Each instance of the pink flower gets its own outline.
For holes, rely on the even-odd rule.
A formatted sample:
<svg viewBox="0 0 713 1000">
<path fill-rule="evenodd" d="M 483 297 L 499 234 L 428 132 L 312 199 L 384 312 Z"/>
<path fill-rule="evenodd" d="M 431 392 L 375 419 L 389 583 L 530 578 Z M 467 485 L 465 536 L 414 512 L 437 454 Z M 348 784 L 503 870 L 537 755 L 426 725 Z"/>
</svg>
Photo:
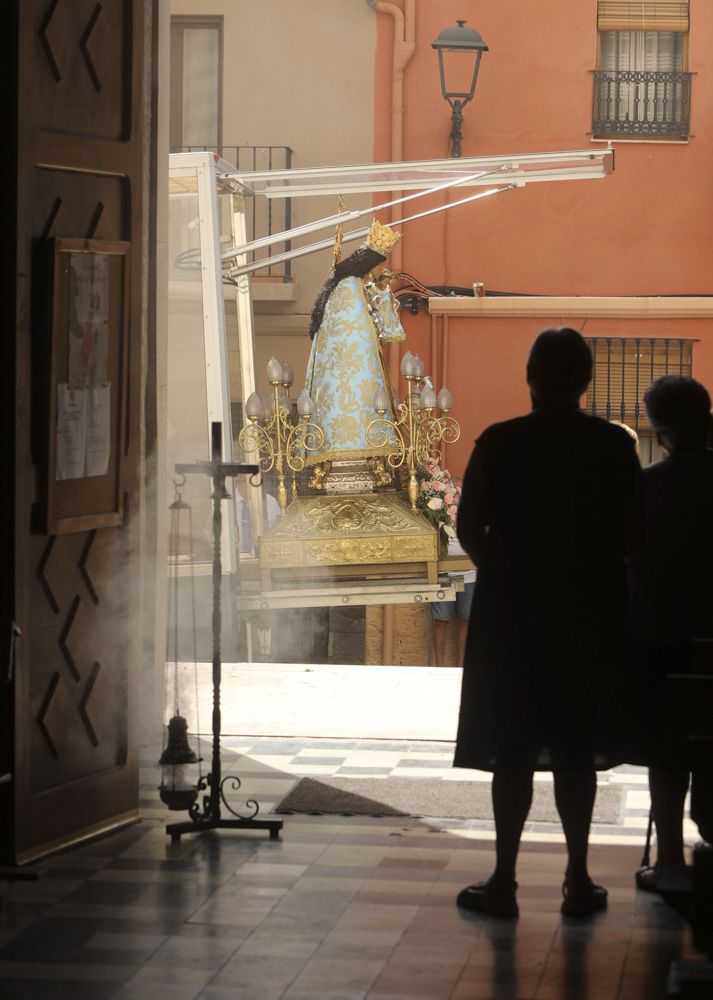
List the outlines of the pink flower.
<svg viewBox="0 0 713 1000">
<path fill-rule="evenodd" d="M 449 516 L 454 520 L 457 514 L 457 507 L 454 505 L 452 505 L 447 508 L 447 512 Z"/>
<path fill-rule="evenodd" d="M 452 493 L 446 492 L 444 496 L 444 501 L 447 506 L 452 506 L 454 502 L 454 497 Z"/>
<path fill-rule="evenodd" d="M 443 500 L 439 497 L 434 497 L 427 502 L 427 506 L 431 509 L 435 511 L 439 510 L 443 508 Z"/>
<path fill-rule="evenodd" d="M 430 489 L 430 485 L 427 481 L 423 481 L 420 487 L 421 491 L 426 492 Z"/>
<path fill-rule="evenodd" d="M 445 490 L 444 484 L 438 480 L 434 480 L 431 485 L 433 490 L 441 492 Z"/>
</svg>

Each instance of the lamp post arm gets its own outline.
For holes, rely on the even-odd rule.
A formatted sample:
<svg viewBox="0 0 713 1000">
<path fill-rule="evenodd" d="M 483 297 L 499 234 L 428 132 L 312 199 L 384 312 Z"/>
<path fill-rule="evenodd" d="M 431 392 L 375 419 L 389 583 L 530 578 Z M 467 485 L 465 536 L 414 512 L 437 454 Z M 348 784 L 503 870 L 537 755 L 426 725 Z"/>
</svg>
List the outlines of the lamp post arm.
<svg viewBox="0 0 713 1000">
<path fill-rule="evenodd" d="M 452 115 L 451 130 L 449 139 L 450 145 L 450 155 L 455 158 L 460 158 L 462 154 L 462 150 L 461 146 L 463 118 L 462 110 L 464 103 L 459 100 L 455 100 L 452 104 Z"/>
</svg>

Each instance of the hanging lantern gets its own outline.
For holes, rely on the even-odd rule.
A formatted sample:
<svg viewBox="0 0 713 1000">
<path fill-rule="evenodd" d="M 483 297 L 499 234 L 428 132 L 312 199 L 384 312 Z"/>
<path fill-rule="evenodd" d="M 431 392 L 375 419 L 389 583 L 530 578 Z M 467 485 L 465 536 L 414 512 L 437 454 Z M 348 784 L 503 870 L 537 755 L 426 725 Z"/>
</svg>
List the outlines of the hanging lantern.
<svg viewBox="0 0 713 1000">
<path fill-rule="evenodd" d="M 161 800 L 172 810 L 190 810 L 196 801 L 202 780 L 200 761 L 188 743 L 188 722 L 181 713 L 179 664 L 182 659 L 179 640 L 179 623 L 181 616 L 179 605 L 179 543 L 184 534 L 181 518 L 187 514 L 188 522 L 185 534 L 188 545 L 188 556 L 192 628 L 193 664 L 193 679 L 196 691 L 195 733 L 201 732 L 198 710 L 197 645 L 195 623 L 195 602 L 192 509 L 183 499 L 185 475 L 174 481 L 175 498 L 170 507 L 168 614 L 167 664 L 172 673 L 173 714 L 166 728 L 166 739 L 159 762 L 162 771 L 159 789 Z M 169 689 L 166 684 L 163 717 L 164 722 L 168 715 Z M 197 774 L 192 776 L 193 765 L 197 765 Z"/>
<path fill-rule="evenodd" d="M 168 741 L 159 761 L 162 771 L 162 780 L 159 788 L 161 800 L 172 810 L 189 810 L 198 797 L 198 779 L 192 781 L 191 765 L 198 765 L 199 759 L 188 743 L 188 728 L 186 719 L 179 715 L 173 715 L 168 724 Z"/>
<path fill-rule="evenodd" d="M 432 48 L 436 49 L 438 56 L 442 96 L 448 103 L 452 111 L 452 120 L 449 141 L 449 155 L 456 158 L 462 156 L 461 143 L 464 106 L 473 99 L 482 55 L 489 48 L 477 30 L 465 27 L 466 23 L 465 19 L 457 19 L 457 28 L 450 27 L 443 30 L 432 44 Z"/>
</svg>

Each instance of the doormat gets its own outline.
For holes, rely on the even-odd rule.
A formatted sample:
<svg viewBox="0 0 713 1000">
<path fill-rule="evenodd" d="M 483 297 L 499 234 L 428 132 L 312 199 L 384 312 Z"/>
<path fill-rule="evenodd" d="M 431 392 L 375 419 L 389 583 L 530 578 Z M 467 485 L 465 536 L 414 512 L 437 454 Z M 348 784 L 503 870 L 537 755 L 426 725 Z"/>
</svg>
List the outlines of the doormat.
<svg viewBox="0 0 713 1000">
<path fill-rule="evenodd" d="M 397 776 L 382 778 L 352 778 L 326 777 L 322 779 L 302 778 L 273 811 L 277 813 L 360 815 L 376 817 L 391 816 L 492 820 L 490 781 L 465 781 L 402 777 Z M 624 791 L 620 786 L 598 785 L 592 823 L 619 825 L 622 819 Z M 552 784 L 535 781 L 532 806 L 528 818 L 528 822 L 560 822 L 555 804 Z"/>
</svg>

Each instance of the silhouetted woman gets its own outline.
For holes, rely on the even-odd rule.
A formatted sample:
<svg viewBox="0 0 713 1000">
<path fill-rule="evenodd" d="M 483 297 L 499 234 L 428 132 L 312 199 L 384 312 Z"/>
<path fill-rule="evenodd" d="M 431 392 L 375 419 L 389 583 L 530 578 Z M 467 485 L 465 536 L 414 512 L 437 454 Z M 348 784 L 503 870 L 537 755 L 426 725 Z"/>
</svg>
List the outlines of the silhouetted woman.
<svg viewBox="0 0 713 1000">
<path fill-rule="evenodd" d="M 562 913 L 584 916 L 606 907 L 607 892 L 590 880 L 587 867 L 588 838 L 596 787 L 596 769 L 616 763 L 601 713 L 609 672 L 625 647 L 629 630 L 625 561 L 640 470 L 632 439 L 621 429 L 579 410 L 579 401 L 591 379 L 592 361 L 588 345 L 575 330 L 547 329 L 535 340 L 526 368 L 533 409 L 529 415 L 490 426 L 479 438 L 466 471 L 458 521 L 458 537 L 479 569 L 465 658 L 455 766 L 493 771 L 492 794 L 496 834 L 496 868 L 489 881 L 466 887 L 458 896 L 458 906 L 500 916 L 517 916 L 515 869 L 520 837 L 531 805 L 534 770 L 553 771 L 555 799 L 567 842 L 568 862 L 563 889 Z"/>
<path fill-rule="evenodd" d="M 664 459 L 645 468 L 643 475 L 643 540 L 630 565 L 634 635 L 640 642 L 640 656 L 643 672 L 633 709 L 641 715 L 635 734 L 639 742 L 629 760 L 648 765 L 652 813 L 657 835 L 657 861 L 636 872 L 636 885 L 645 891 L 684 890 L 691 885 L 684 858 L 683 815 L 691 768 L 690 750 L 684 731 L 676 732 L 678 725 L 666 725 L 666 675 L 695 672 L 689 663 L 693 650 L 691 640 L 713 640 L 713 450 L 706 446 L 710 425 L 711 399 L 706 388 L 692 378 L 666 375 L 651 384 L 643 397 L 651 424 L 667 454 Z M 695 777 L 700 789 L 701 773 Z"/>
</svg>

